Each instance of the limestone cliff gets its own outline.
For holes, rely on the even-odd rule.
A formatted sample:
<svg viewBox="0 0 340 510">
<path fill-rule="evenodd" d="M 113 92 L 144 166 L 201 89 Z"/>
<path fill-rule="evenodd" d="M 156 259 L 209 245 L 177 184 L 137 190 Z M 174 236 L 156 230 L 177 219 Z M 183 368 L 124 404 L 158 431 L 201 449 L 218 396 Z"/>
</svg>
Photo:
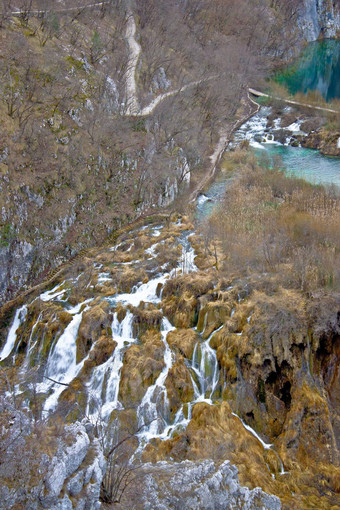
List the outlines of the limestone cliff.
<svg viewBox="0 0 340 510">
<path fill-rule="evenodd" d="M 298 20 L 299 26 L 306 41 L 310 42 L 316 40 L 320 37 L 329 38 L 336 37 L 336 36 L 340 29 L 340 8 L 337 0 L 303 0 L 300 9 Z"/>
</svg>

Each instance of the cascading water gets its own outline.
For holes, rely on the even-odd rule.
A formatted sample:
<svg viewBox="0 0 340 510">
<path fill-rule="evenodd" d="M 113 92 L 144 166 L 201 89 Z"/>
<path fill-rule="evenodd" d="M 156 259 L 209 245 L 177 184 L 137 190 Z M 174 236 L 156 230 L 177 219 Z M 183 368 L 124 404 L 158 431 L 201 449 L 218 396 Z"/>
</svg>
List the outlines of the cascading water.
<svg viewBox="0 0 340 510">
<path fill-rule="evenodd" d="M 206 341 L 202 342 L 197 342 L 194 349 L 190 368 L 194 374 L 194 377 L 191 376 L 195 393 L 195 402 L 204 401 L 211 404 L 214 393 L 218 384 L 220 373 L 215 350 L 211 348 L 210 343 L 212 338 L 219 330 L 223 328 L 223 324 L 212 333 Z"/>
<path fill-rule="evenodd" d="M 24 374 L 29 364 L 31 354 L 36 346 L 38 341 L 38 339 L 37 338 L 33 344 L 32 345 L 32 340 L 35 333 L 37 327 L 41 319 L 42 315 L 42 313 L 40 313 L 37 319 L 32 327 L 30 335 L 29 340 L 26 347 L 26 354 L 24 363 L 23 363 L 21 372 Z"/>
<path fill-rule="evenodd" d="M 120 324 L 115 312 L 112 327 L 112 337 L 118 343 L 111 358 L 101 365 L 95 368 L 88 386 L 89 396 L 86 414 L 90 416 L 97 415 L 100 411 L 102 419 L 108 419 L 113 409 L 123 409 L 118 399 L 120 379 L 124 353 L 127 347 L 138 341 L 133 335 L 132 330 L 133 314 L 128 310 L 124 319 Z M 161 336 L 164 347 L 164 367 L 154 384 L 147 389 L 141 402 L 137 409 L 137 416 L 139 432 L 140 448 L 153 438 L 166 438 L 171 430 L 185 420 L 182 408 L 178 411 L 172 424 L 169 423 L 169 406 L 165 382 L 173 362 L 173 355 L 166 340 L 168 332 L 174 329 L 168 320 L 163 316 L 161 330 Z M 177 268 L 170 273 L 163 273 L 148 282 L 135 287 L 131 293 L 117 294 L 106 299 L 113 305 L 120 303 L 137 307 L 143 302 L 156 304 L 160 302 L 160 297 L 157 296 L 157 289 L 180 270 L 184 274 L 197 270 L 194 261 L 195 254 L 188 239 L 191 232 L 187 231 L 181 235 L 179 241 L 182 246 L 182 254 Z M 155 247 L 160 243 L 156 243 L 146 250 L 147 255 L 155 256 Z M 152 229 L 152 236 L 159 237 L 161 227 L 157 226 Z"/>
<path fill-rule="evenodd" d="M 268 117 L 271 112 L 271 108 L 267 107 L 262 107 L 259 112 L 250 119 L 235 132 L 233 141 L 230 146 L 235 147 L 239 145 L 244 140 L 248 141 L 250 146 L 254 149 L 260 163 L 264 155 L 269 162 L 279 156 L 282 160 L 283 166 L 286 170 L 288 174 L 295 175 L 306 179 L 313 183 L 328 184 L 334 184 L 340 187 L 340 167 L 338 158 L 330 157 L 323 155 L 318 151 L 311 149 L 299 146 L 296 136 L 304 134 L 301 130 L 301 119 L 294 122 L 284 129 L 287 133 L 285 142 L 281 143 L 277 138 L 280 138 L 280 133 L 283 129 L 280 124 L 281 119 L 276 119 L 273 123 L 273 127 L 268 128 Z"/>
<path fill-rule="evenodd" d="M 164 367 L 154 384 L 148 388 L 137 410 L 138 426 L 142 430 L 139 434 L 139 438 L 142 443 L 147 442 L 156 437 L 162 437 L 169 421 L 169 407 L 166 387 L 165 382 L 173 362 L 173 356 L 166 339 L 167 334 L 172 330 L 175 329 L 166 318 L 163 318 L 161 332 L 162 341 L 165 347 L 164 356 Z"/>
<path fill-rule="evenodd" d="M 123 320 L 120 323 L 116 312 L 114 315 L 112 325 L 112 337 L 117 344 L 111 357 L 104 363 L 100 365 L 93 370 L 92 378 L 88 384 L 89 392 L 88 404 L 86 413 L 88 416 L 100 414 L 103 419 L 109 418 L 112 411 L 118 408 L 123 408 L 118 399 L 121 373 L 121 369 L 123 365 L 123 358 L 126 348 L 137 341 L 133 336 L 132 328 L 133 318 L 133 314 L 127 311 Z"/>
<path fill-rule="evenodd" d="M 17 332 L 21 324 L 25 320 L 27 313 L 27 307 L 28 306 L 24 305 L 16 311 L 14 319 L 11 327 L 8 333 L 6 342 L 0 354 L 0 360 L 6 359 L 11 353 L 15 345 L 17 337 Z"/>
<path fill-rule="evenodd" d="M 85 307 L 80 313 L 75 313 L 71 321 L 57 341 L 54 347 L 50 352 L 46 365 L 44 375 L 45 381 L 38 385 L 38 391 L 43 393 L 50 392 L 50 394 L 46 400 L 44 406 L 44 411 L 52 411 L 56 408 L 60 394 L 64 391 L 66 385 L 70 383 L 77 375 L 81 369 L 85 360 L 77 364 L 76 359 L 76 353 L 77 349 L 76 340 L 83 313 L 89 308 Z M 78 306 L 74 309 L 78 311 Z"/>
<path fill-rule="evenodd" d="M 239 419 L 239 420 L 245 429 L 253 435 L 261 444 L 265 450 L 269 450 L 273 451 L 279 462 L 280 466 L 280 475 L 283 475 L 287 473 L 287 471 L 285 471 L 283 463 L 279 455 L 275 449 L 274 450 L 273 444 L 265 443 L 262 439 L 253 428 L 246 424 L 237 414 L 233 413 L 232 414 L 232 415 Z M 271 470 L 268 467 L 269 471 Z M 272 476 L 275 477 L 275 475 Z"/>
</svg>

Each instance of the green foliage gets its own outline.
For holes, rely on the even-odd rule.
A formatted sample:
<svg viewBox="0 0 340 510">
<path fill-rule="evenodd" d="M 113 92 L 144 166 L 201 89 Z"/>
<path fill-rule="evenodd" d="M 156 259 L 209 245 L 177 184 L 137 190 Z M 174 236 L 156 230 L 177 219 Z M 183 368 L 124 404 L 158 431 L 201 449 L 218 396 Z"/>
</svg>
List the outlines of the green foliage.
<svg viewBox="0 0 340 510">
<path fill-rule="evenodd" d="M 96 29 L 95 28 L 94 34 L 91 41 L 90 56 L 91 63 L 94 64 L 103 56 L 103 44 L 101 40 L 100 36 Z"/>
<path fill-rule="evenodd" d="M 70 64 L 70 68 L 72 67 L 79 70 L 84 70 L 84 65 L 83 61 L 74 57 L 70 55 L 66 57 L 66 61 Z"/>
<path fill-rule="evenodd" d="M 133 124 L 132 129 L 133 131 L 138 132 L 147 132 L 145 125 L 145 120 L 144 118 L 140 118 Z"/>
<path fill-rule="evenodd" d="M 11 240 L 14 239 L 15 235 L 14 228 L 8 223 L 1 228 L 0 233 L 0 245 L 1 247 L 8 246 Z"/>
</svg>

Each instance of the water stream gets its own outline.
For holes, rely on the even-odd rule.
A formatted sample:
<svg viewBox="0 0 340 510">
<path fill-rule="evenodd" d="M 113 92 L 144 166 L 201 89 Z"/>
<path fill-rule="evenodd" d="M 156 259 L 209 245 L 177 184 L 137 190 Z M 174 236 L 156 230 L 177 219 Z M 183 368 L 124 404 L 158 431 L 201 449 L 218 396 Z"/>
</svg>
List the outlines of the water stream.
<svg viewBox="0 0 340 510">
<path fill-rule="evenodd" d="M 213 406 L 219 394 L 221 376 L 215 350 L 210 345 L 212 337 L 224 326 L 217 328 L 205 341 L 199 334 L 191 359 L 184 360 L 190 375 L 194 396 L 192 401 L 183 403 L 171 419 L 166 381 L 176 356 L 168 344 L 167 336 L 174 328 L 164 315 L 161 325 L 161 339 L 163 346 L 163 368 L 154 383 L 147 388 L 136 410 L 139 444 L 138 453 L 153 438 L 165 439 L 171 437 L 174 431 L 185 428 L 191 419 L 193 406 L 200 401 Z M 195 254 L 189 240 L 190 232 L 183 232 L 179 239 L 182 248 L 177 267 L 169 272 L 161 271 L 146 283 L 141 282 L 129 292 L 104 297 L 109 302 L 113 315 L 111 328 L 116 347 L 108 360 L 94 368 L 87 382 L 88 395 L 86 409 L 87 417 L 100 417 L 109 422 L 113 410 L 123 410 L 123 405 L 119 400 L 119 390 L 125 351 L 133 344 L 140 342 L 133 332 L 133 307 L 138 307 L 142 302 L 160 306 L 161 300 L 159 289 L 167 280 L 180 272 L 186 274 L 197 270 L 194 261 Z M 267 130 L 268 108 L 261 108 L 260 112 L 243 125 L 235 134 L 233 145 L 237 145 L 243 140 L 248 140 L 260 160 L 265 155 L 272 157 L 280 155 L 287 171 L 295 174 L 302 171 L 302 176 L 314 182 L 340 185 L 340 159 L 323 157 L 316 151 L 289 146 L 289 140 L 282 144 L 274 141 L 273 133 Z M 80 372 L 90 353 L 82 361 L 77 363 L 77 337 L 83 314 L 88 309 L 91 299 L 66 310 L 73 317 L 68 325 L 56 340 L 49 353 L 44 371 L 45 378 L 38 386 L 38 392 L 47 395 L 44 406 L 46 412 L 52 412 L 58 404 L 58 399 L 65 388 Z M 222 196 L 229 179 L 220 176 L 205 193 L 198 198 L 197 209 L 201 218 L 207 215 Z M 26 304 L 17 310 L 0 356 L 0 360 L 7 358 L 16 347 L 18 330 L 26 317 L 27 309 Z M 39 296 L 42 301 L 64 302 L 66 292 L 63 283 Z M 36 348 L 35 330 L 40 319 L 40 314 L 31 329 L 24 363 L 28 364 L 31 352 Z M 257 432 L 236 415 L 243 427 L 255 437 L 265 449 L 273 449 L 271 444 L 266 444 Z M 153 258 L 157 256 L 158 240 L 145 251 L 146 256 Z M 101 272 L 98 265 L 98 284 L 110 281 L 110 273 Z M 119 320 L 116 308 L 118 304 L 125 309 L 124 319 Z M 161 235 L 162 225 L 152 229 L 152 236 L 157 238 Z M 292 135 L 301 128 L 297 123 L 291 126 Z M 281 459 L 275 451 L 281 466 L 281 474 L 285 473 Z M 120 264 L 136 264 L 141 261 L 120 262 Z M 273 130 L 280 128 L 278 120 L 274 125 Z M 118 245 L 111 250 L 118 250 Z M 203 333 L 206 325 L 206 316 Z"/>
<path fill-rule="evenodd" d="M 295 147 L 290 145 L 291 138 L 300 132 L 299 123 L 295 123 L 288 127 L 288 135 L 284 144 L 274 140 L 276 130 L 280 130 L 280 119 L 276 119 L 272 127 L 268 128 L 268 117 L 271 112 L 271 107 L 262 107 L 260 111 L 239 128 L 235 133 L 229 149 L 236 148 L 242 141 L 247 140 L 257 157 L 259 164 L 270 166 L 279 160 L 281 168 L 286 174 L 306 179 L 313 184 L 334 185 L 340 188 L 340 158 L 325 156 L 317 150 L 300 147 Z M 197 199 L 197 218 L 202 219 L 208 217 L 222 198 L 228 183 L 232 182 L 232 177 L 220 173 L 214 183 Z"/>
</svg>

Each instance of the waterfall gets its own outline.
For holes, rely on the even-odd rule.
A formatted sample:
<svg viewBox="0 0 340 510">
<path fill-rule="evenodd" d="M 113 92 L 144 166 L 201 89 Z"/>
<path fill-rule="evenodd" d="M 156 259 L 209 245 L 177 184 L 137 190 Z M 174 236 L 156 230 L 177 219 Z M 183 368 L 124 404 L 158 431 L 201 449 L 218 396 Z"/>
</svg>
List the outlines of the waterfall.
<svg viewBox="0 0 340 510">
<path fill-rule="evenodd" d="M 100 414 L 103 419 L 108 419 L 114 409 L 122 409 L 123 407 L 118 398 L 124 352 L 128 346 L 137 341 L 133 336 L 132 330 L 133 314 L 127 310 L 125 317 L 120 324 L 116 311 L 114 315 L 112 325 L 112 337 L 117 343 L 116 347 L 111 357 L 104 363 L 94 369 L 90 382 L 88 383 L 89 395 L 86 415 L 96 415 Z"/>
<path fill-rule="evenodd" d="M 152 303 L 159 303 L 160 299 L 157 295 L 156 291 L 159 284 L 164 284 L 167 279 L 168 275 L 164 274 L 144 284 L 140 284 L 132 293 L 128 293 L 118 294 L 106 299 L 114 304 L 120 302 L 124 304 L 130 304 L 135 307 L 138 307 L 142 301 Z"/>
<path fill-rule="evenodd" d="M 44 404 L 44 411 L 52 411 L 56 408 L 60 394 L 65 390 L 65 385 L 69 384 L 77 375 L 81 369 L 85 360 L 77 364 L 76 359 L 76 354 L 77 348 L 76 341 L 80 324 L 82 319 L 83 313 L 90 307 L 86 306 L 79 314 L 79 308 L 85 304 L 81 303 L 68 312 L 75 311 L 73 318 L 57 341 L 53 349 L 50 351 L 44 374 L 45 380 L 38 385 L 38 391 L 44 393 L 51 392 Z M 53 379 L 56 383 L 46 378 Z"/>
<path fill-rule="evenodd" d="M 278 474 L 282 475 L 287 473 L 287 471 L 285 471 L 283 463 L 279 455 L 275 449 L 274 450 L 273 444 L 265 443 L 262 439 L 253 428 L 248 425 L 236 414 L 232 412 L 232 415 L 239 419 L 239 420 L 245 429 L 251 433 L 261 444 L 265 450 L 272 450 L 273 452 L 276 456 L 280 464 L 280 473 Z"/>
<path fill-rule="evenodd" d="M 242 420 L 237 414 L 233 413 L 232 414 L 232 415 L 238 418 L 242 424 L 245 429 L 247 430 L 260 442 L 264 449 L 271 449 L 273 445 L 271 444 L 265 443 L 261 438 L 256 432 L 254 429 L 253 429 Z"/>
<path fill-rule="evenodd" d="M 223 328 L 222 324 L 218 329 L 214 330 L 207 340 L 201 343 L 197 342 L 194 348 L 190 369 L 195 375 L 197 382 L 197 384 L 191 373 L 191 379 L 193 384 L 195 395 L 195 402 L 204 401 L 212 404 L 212 398 L 218 384 L 220 373 L 215 350 L 210 347 L 210 342 L 214 334 Z"/>
<path fill-rule="evenodd" d="M 32 342 L 32 339 L 35 331 L 40 321 L 42 316 L 42 312 L 41 311 L 37 319 L 32 327 L 30 335 L 29 340 L 26 347 L 26 353 L 25 360 L 22 367 L 22 373 L 24 374 L 28 366 L 30 358 L 30 356 L 34 349 L 36 345 L 38 340 L 36 340 L 31 346 Z"/>
<path fill-rule="evenodd" d="M 156 437 L 165 437 L 164 432 L 168 424 L 169 416 L 169 407 L 166 387 L 165 382 L 169 371 L 173 363 L 173 357 L 172 352 L 166 340 L 168 332 L 175 329 L 166 318 L 163 318 L 161 336 L 165 348 L 164 355 L 164 368 L 153 385 L 148 388 L 137 410 L 138 427 L 143 429 L 138 435 L 141 443 L 147 442 Z"/>
<path fill-rule="evenodd" d="M 63 282 L 52 289 L 41 294 L 39 297 L 42 301 L 47 302 L 59 297 L 66 293 L 66 289 L 62 289 L 63 285 L 64 287 L 65 282 Z"/>
<path fill-rule="evenodd" d="M 27 313 L 27 307 L 28 306 L 24 305 L 16 311 L 14 319 L 11 327 L 8 333 L 7 339 L 5 344 L 0 354 L 0 361 L 1 361 L 8 357 L 12 351 L 16 341 L 17 337 L 17 332 L 21 324 L 25 320 Z"/>
<path fill-rule="evenodd" d="M 193 232 L 186 232 L 181 235 L 180 242 L 182 246 L 182 252 L 180 260 L 179 268 L 183 274 L 186 274 L 197 271 L 198 269 L 194 262 L 195 256 L 195 252 L 193 247 L 192 247 L 188 238 Z"/>
</svg>

